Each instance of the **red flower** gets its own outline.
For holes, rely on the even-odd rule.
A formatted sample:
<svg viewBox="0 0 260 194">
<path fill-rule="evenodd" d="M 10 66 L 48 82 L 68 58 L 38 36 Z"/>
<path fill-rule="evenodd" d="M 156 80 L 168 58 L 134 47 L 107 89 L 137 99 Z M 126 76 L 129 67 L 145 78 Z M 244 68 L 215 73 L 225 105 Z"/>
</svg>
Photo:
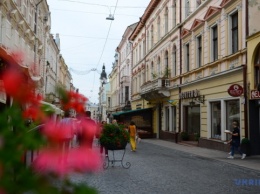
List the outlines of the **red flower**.
<svg viewBox="0 0 260 194">
<path fill-rule="evenodd" d="M 34 88 L 35 88 L 33 84 L 28 82 L 26 79 L 26 78 L 19 69 L 14 68 L 8 69 L 10 70 L 5 71 L 3 77 L 4 89 L 6 93 L 14 98 L 14 100 L 22 103 L 31 102 L 36 100 L 36 98 L 33 92 L 34 92 Z"/>
</svg>

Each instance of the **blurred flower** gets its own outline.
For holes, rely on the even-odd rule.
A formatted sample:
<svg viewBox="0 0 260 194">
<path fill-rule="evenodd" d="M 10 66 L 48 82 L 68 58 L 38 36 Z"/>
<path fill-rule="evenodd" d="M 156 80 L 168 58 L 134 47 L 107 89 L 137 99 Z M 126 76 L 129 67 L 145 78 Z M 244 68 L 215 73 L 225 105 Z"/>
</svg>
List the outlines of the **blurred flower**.
<svg viewBox="0 0 260 194">
<path fill-rule="evenodd" d="M 39 155 L 33 164 L 34 169 L 39 173 L 45 174 L 52 173 L 53 173 L 59 176 L 63 176 L 67 175 L 72 172 L 93 172 L 99 170 L 101 166 L 101 160 L 98 152 L 94 150 L 82 146 L 77 148 L 72 148 L 65 152 L 61 152 L 60 150 L 50 148 L 40 151 Z"/>
</svg>

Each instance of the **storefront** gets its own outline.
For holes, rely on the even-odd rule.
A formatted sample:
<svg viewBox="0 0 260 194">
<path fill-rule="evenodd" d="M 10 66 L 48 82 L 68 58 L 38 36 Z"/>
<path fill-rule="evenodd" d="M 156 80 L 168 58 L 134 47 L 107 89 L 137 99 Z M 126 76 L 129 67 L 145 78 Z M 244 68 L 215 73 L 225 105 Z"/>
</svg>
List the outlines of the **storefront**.
<svg viewBox="0 0 260 194">
<path fill-rule="evenodd" d="M 154 137 L 153 129 L 152 125 L 153 119 L 153 109 L 151 108 L 147 108 L 145 109 L 139 109 L 127 111 L 120 112 L 114 113 L 112 114 L 114 119 L 115 119 L 119 122 L 117 123 L 121 123 L 127 126 L 130 124 L 130 121 L 134 121 L 137 127 L 138 132 L 141 138 L 150 138 Z"/>
<path fill-rule="evenodd" d="M 229 146 L 223 144 L 223 142 L 231 138 L 223 131 L 228 130 L 232 130 L 232 123 L 234 120 L 238 121 L 240 128 L 241 137 L 245 137 L 245 130 L 244 107 L 245 99 L 243 93 L 243 66 L 231 69 L 226 72 L 219 75 L 213 76 L 210 78 L 201 82 L 202 83 L 195 85 L 198 89 L 200 96 L 200 101 L 197 102 L 195 107 L 191 106 L 192 104 L 192 97 L 187 108 L 185 104 L 183 104 L 183 118 L 182 122 L 183 130 L 191 133 L 195 133 L 200 132 L 199 146 L 209 148 L 225 151 L 229 151 Z M 201 128 L 198 131 L 198 126 Z"/>
<path fill-rule="evenodd" d="M 250 141 L 251 153 L 253 155 L 259 155 L 260 153 L 260 32 L 258 32 L 248 37 L 248 70 L 248 84 L 250 88 L 249 101 L 248 111 L 249 113 L 248 118 L 249 116 L 249 132 L 248 137 Z"/>
</svg>

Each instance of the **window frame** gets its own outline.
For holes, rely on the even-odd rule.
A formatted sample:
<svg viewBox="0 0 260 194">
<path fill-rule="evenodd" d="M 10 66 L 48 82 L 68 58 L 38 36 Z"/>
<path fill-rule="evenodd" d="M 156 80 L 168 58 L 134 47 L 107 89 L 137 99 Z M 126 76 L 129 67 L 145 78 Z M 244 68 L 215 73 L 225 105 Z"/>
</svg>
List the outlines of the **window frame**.
<svg viewBox="0 0 260 194">
<path fill-rule="evenodd" d="M 211 52 L 212 50 L 211 54 L 212 52 L 211 57 L 213 63 L 215 61 L 218 60 L 218 25 L 216 24 L 212 26 L 211 29 Z"/>
</svg>

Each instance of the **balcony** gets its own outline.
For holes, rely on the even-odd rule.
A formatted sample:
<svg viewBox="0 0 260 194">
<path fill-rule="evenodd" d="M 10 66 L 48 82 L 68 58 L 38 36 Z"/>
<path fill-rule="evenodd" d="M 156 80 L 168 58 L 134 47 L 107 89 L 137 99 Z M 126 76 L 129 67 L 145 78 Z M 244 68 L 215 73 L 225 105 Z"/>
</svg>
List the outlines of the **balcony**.
<svg viewBox="0 0 260 194">
<path fill-rule="evenodd" d="M 130 76 L 122 76 L 120 80 L 121 85 L 123 83 L 130 83 Z"/>
<path fill-rule="evenodd" d="M 170 79 L 160 78 L 152 81 L 149 81 L 145 83 L 141 86 L 141 91 L 140 93 L 142 98 L 143 98 L 148 101 L 154 100 L 162 98 L 170 97 L 170 88 L 169 90 L 170 84 Z"/>
</svg>

